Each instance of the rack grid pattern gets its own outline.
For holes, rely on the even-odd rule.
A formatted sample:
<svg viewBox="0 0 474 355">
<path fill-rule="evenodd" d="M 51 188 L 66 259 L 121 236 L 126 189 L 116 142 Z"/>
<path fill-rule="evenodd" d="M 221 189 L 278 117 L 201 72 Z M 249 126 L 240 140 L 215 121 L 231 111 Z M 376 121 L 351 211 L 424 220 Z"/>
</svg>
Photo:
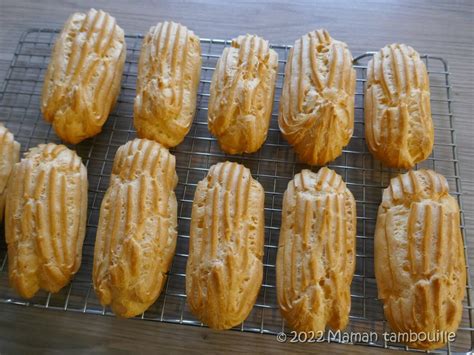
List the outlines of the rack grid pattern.
<svg viewBox="0 0 474 355">
<path fill-rule="evenodd" d="M 170 151 L 176 156 L 179 181 L 176 193 L 178 200 L 178 240 L 176 252 L 165 288 L 157 302 L 137 319 L 203 326 L 191 313 L 186 303 L 185 286 L 185 269 L 188 249 L 190 220 L 194 191 L 198 181 L 205 177 L 210 166 L 220 161 L 229 160 L 244 163 L 265 189 L 265 233 L 264 278 L 258 299 L 249 317 L 234 330 L 270 334 L 274 335 L 282 331 L 288 332 L 278 310 L 275 286 L 275 266 L 283 193 L 292 177 L 303 168 L 318 169 L 299 163 L 293 151 L 280 135 L 277 122 L 278 106 L 284 75 L 284 68 L 290 45 L 272 45 L 279 55 L 279 64 L 274 106 L 268 137 L 262 149 L 251 155 L 231 156 L 223 153 L 207 130 L 207 109 L 211 77 L 217 61 L 224 47 L 229 45 L 231 41 L 208 39 L 201 39 L 203 61 L 196 115 L 191 130 L 181 145 Z M 82 266 L 70 285 L 56 294 L 41 292 L 28 302 L 20 298 L 8 287 L 7 253 L 4 238 L 0 237 L 0 302 L 58 310 L 111 315 L 111 310 L 102 307 L 95 296 L 91 283 L 93 251 L 101 201 L 107 188 L 114 156 L 118 147 L 136 136 L 133 127 L 133 106 L 138 59 L 142 35 L 127 36 L 127 57 L 122 80 L 122 90 L 116 106 L 103 128 L 102 133 L 73 147 L 82 158 L 88 170 L 89 186 L 89 211 Z M 363 99 L 367 63 L 374 52 L 367 52 L 353 59 L 357 74 L 355 125 L 353 138 L 340 157 L 328 165 L 343 177 L 357 201 L 356 271 L 351 288 L 352 308 L 347 332 L 377 332 L 378 340 L 363 345 L 408 350 L 404 345 L 384 341 L 380 334 L 390 329 L 384 319 L 382 306 L 377 296 L 373 265 L 373 237 L 377 210 L 383 190 L 400 171 L 386 168 L 372 158 L 365 145 L 363 115 Z M 10 129 L 22 146 L 22 152 L 40 143 L 60 141 L 51 128 L 42 118 L 39 105 L 43 80 L 54 41 L 59 31 L 50 29 L 30 29 L 22 35 L 0 94 L 0 120 Z M 453 195 L 457 197 L 462 210 L 460 171 L 453 123 L 452 94 L 447 63 L 442 58 L 426 55 L 422 57 L 428 68 L 430 78 L 432 111 L 435 128 L 435 143 L 432 155 L 416 167 L 433 169 L 447 177 Z M 468 275 L 467 295 L 464 301 L 463 318 L 455 341 L 447 345 L 441 352 L 471 352 L 474 336 L 470 278 Z M 462 215 L 461 227 L 466 238 Z"/>
</svg>

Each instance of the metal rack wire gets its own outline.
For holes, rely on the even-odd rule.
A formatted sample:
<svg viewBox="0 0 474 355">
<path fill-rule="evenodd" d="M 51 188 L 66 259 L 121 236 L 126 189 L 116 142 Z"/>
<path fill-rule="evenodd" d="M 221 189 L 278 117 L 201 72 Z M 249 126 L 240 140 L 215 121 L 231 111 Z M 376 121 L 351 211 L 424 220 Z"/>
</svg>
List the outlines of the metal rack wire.
<svg viewBox="0 0 474 355">
<path fill-rule="evenodd" d="M 185 292 L 185 268 L 188 249 L 189 229 L 192 201 L 197 182 L 203 178 L 211 165 L 225 159 L 242 163 L 249 168 L 265 189 L 265 233 L 264 278 L 257 302 L 248 318 L 234 330 L 273 334 L 287 330 L 277 308 L 275 284 L 275 263 L 283 193 L 292 177 L 303 168 L 309 168 L 298 162 L 293 151 L 281 137 L 277 122 L 278 105 L 289 46 L 273 45 L 280 58 L 272 120 L 266 143 L 257 153 L 251 155 L 231 156 L 222 153 L 207 128 L 207 107 L 211 77 L 220 54 L 229 41 L 208 39 L 201 39 L 203 63 L 196 114 L 192 128 L 185 141 L 171 152 L 176 155 L 179 183 L 177 188 L 179 223 L 177 250 L 165 289 L 157 302 L 138 319 L 203 326 L 187 308 Z M 122 82 L 122 90 L 117 104 L 100 134 L 73 147 L 83 159 L 88 169 L 89 187 L 89 214 L 81 268 L 70 285 L 56 294 L 41 292 L 30 301 L 21 300 L 8 286 L 7 256 L 4 238 L 0 238 L 0 302 L 58 310 L 111 315 L 110 310 L 101 307 L 91 287 L 91 274 L 94 243 L 101 200 L 107 188 L 114 154 L 119 146 L 135 136 L 132 120 L 138 59 L 142 35 L 127 36 L 127 57 Z M 382 332 L 388 330 L 377 294 L 373 266 L 373 237 L 377 209 L 381 199 L 382 190 L 399 171 L 381 166 L 368 152 L 364 139 L 363 100 L 367 61 L 373 53 L 368 52 L 353 59 L 357 74 L 355 128 L 353 138 L 340 157 L 328 165 L 342 175 L 357 201 L 357 237 L 356 270 L 351 289 L 352 307 L 348 332 Z M 0 118 L 22 144 L 22 152 L 44 141 L 61 142 L 49 125 L 42 119 L 39 104 L 43 80 L 54 41 L 58 31 L 49 29 L 30 29 L 22 35 L 6 77 L 3 89 L 0 93 Z M 417 167 L 431 168 L 443 174 L 448 180 L 452 194 L 456 196 L 462 209 L 460 171 L 453 123 L 452 94 L 447 63 L 441 57 L 423 56 L 430 75 L 432 99 L 432 110 L 435 127 L 435 143 L 432 155 Z M 474 338 L 473 315 L 470 278 L 468 276 L 467 295 L 464 302 L 463 319 L 455 340 L 440 351 L 449 352 L 471 352 Z M 378 340 L 363 345 L 400 349 L 409 349 L 400 344 L 388 343 L 380 335 Z M 461 227 L 465 239 L 464 220 L 462 215 Z"/>
</svg>

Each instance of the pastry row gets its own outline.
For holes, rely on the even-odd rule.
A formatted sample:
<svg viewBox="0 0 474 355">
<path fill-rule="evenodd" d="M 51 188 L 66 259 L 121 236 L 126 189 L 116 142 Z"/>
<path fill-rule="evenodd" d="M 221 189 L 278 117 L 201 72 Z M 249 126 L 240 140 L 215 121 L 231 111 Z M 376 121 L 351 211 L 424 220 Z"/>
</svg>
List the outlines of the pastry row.
<svg viewBox="0 0 474 355">
<path fill-rule="evenodd" d="M 384 191 L 377 218 L 375 237 L 375 272 L 379 295 L 384 305 L 385 314 L 393 330 L 418 332 L 455 331 L 461 320 L 466 278 L 465 262 L 458 204 L 449 194 L 446 178 L 430 170 L 420 170 L 398 175 Z M 177 214 L 175 157 L 163 145 L 147 139 L 135 139 L 120 147 L 115 157 L 109 186 L 102 201 L 94 250 L 93 285 L 100 302 L 122 317 L 132 317 L 145 311 L 160 295 L 174 255 L 177 239 Z M 87 172 L 78 155 L 64 146 L 51 143 L 32 148 L 18 164 L 19 146 L 5 128 L 0 127 L 2 161 L 0 172 L 2 201 L 6 200 L 5 223 L 10 284 L 22 297 L 32 298 L 40 288 L 55 293 L 67 284 L 80 267 L 87 213 Z M 304 169 L 290 181 L 284 195 L 276 267 L 276 288 L 279 307 L 288 325 L 298 331 L 322 331 L 327 327 L 344 330 L 348 322 L 351 304 L 350 288 L 356 261 L 356 202 L 340 175 L 324 166 L 316 173 Z M 186 294 L 189 308 L 202 322 L 215 329 L 228 329 L 244 321 L 255 303 L 262 283 L 264 246 L 264 190 L 243 165 L 224 161 L 211 167 L 206 177 L 197 184 L 193 203 L 190 230 L 189 253 L 186 270 Z M 409 345 L 421 348 L 435 348 L 443 344 L 426 341 Z"/>
<path fill-rule="evenodd" d="M 289 52 L 279 110 L 278 122 L 282 134 L 294 148 L 301 161 L 313 165 L 324 165 L 342 155 L 342 150 L 350 141 L 354 127 L 354 110 L 356 74 L 352 66 L 352 56 L 346 44 L 332 38 L 326 30 L 318 30 L 306 34 L 297 40 Z M 109 14 L 91 9 L 87 14 L 77 13 L 70 17 L 55 44 L 46 75 L 42 96 L 41 109 L 46 120 L 52 123 L 56 132 L 65 142 L 76 143 L 99 133 L 118 96 L 126 52 L 124 32 Z M 366 139 L 370 152 L 389 167 L 409 168 L 428 157 L 433 148 L 434 132 L 431 115 L 429 80 L 425 65 L 414 48 L 401 44 L 392 44 L 383 48 L 369 61 L 365 91 L 365 117 Z M 143 41 L 139 59 L 134 108 L 134 124 L 139 137 L 154 140 L 166 147 L 173 147 L 179 144 L 189 132 L 194 116 L 201 69 L 201 51 L 199 38 L 184 26 L 171 22 L 164 22 L 150 28 Z M 263 38 L 253 35 L 238 36 L 223 52 L 217 63 L 211 82 L 208 109 L 208 129 L 217 139 L 222 150 L 230 154 L 253 153 L 261 147 L 266 138 L 271 117 L 278 66 L 278 55 Z"/>
</svg>

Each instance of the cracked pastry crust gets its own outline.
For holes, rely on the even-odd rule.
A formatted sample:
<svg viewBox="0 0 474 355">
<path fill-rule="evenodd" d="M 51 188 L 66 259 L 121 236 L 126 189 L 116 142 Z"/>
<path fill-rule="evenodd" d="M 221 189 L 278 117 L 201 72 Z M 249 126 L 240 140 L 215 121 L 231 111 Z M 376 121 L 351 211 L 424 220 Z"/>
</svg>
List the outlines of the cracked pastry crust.
<svg viewBox="0 0 474 355">
<path fill-rule="evenodd" d="M 175 169 L 175 157 L 165 148 L 158 143 L 147 139 L 135 139 L 120 147 L 116 153 L 109 187 L 106 192 L 101 205 L 94 255 L 93 278 L 94 289 L 102 305 L 110 305 L 115 314 L 122 317 L 132 317 L 142 313 L 157 300 L 162 290 L 175 250 L 177 235 L 177 203 L 174 191 L 178 180 Z"/>
<path fill-rule="evenodd" d="M 215 329 L 228 329 L 243 322 L 250 312 L 256 300 L 261 285 L 263 274 L 264 214 L 264 191 L 260 183 L 253 179 L 249 170 L 242 165 L 236 163 L 226 162 L 212 166 L 206 178 L 198 183 L 194 198 L 190 231 L 190 246 L 186 272 L 186 291 L 188 303 L 191 310 L 202 322 Z"/>
<path fill-rule="evenodd" d="M 201 50 L 199 38 L 184 26 L 173 22 L 164 22 L 151 27 L 144 39 L 138 65 L 137 90 L 134 107 L 134 124 L 139 137 L 155 140 L 166 147 L 173 147 L 179 144 L 190 130 L 196 107 L 196 97 L 199 84 L 201 67 Z"/>
<path fill-rule="evenodd" d="M 124 32 L 116 23 L 115 18 L 100 10 L 91 9 L 87 14 L 81 13 L 75 13 L 67 21 L 54 46 L 50 63 L 46 72 L 41 101 L 41 109 L 46 121 L 51 122 L 57 135 L 65 142 L 76 144 L 99 133 L 117 99 L 120 89 L 120 84 L 126 52 Z"/>
<path fill-rule="evenodd" d="M 344 329 L 348 322 L 351 303 L 350 288 L 355 266 L 356 206 L 354 198 L 339 175 L 324 166 L 317 174 L 305 169 L 291 180 L 284 194 L 281 229 L 276 263 L 277 289 L 277 297 L 281 313 L 290 327 L 296 331 L 315 332 L 324 331 L 327 325 L 334 330 Z"/>
<path fill-rule="evenodd" d="M 378 296 L 383 302 L 385 315 L 392 329 L 397 332 L 434 333 L 438 331 L 454 332 L 458 328 L 462 315 L 462 301 L 465 295 L 466 271 L 463 243 L 460 228 L 460 219 L 459 208 L 455 198 L 448 194 L 449 187 L 445 178 L 431 170 L 409 171 L 392 179 L 389 186 L 384 190 L 382 202 L 379 208 L 375 234 L 375 273 L 378 290 Z M 424 341 L 408 344 L 413 347 L 423 349 L 432 349 L 441 347 L 444 343 Z"/>
<path fill-rule="evenodd" d="M 213 74 L 210 90 L 208 117 L 208 126 L 210 131 L 217 139 L 222 150 L 230 154 L 252 153 L 258 150 L 266 139 L 272 112 L 273 100 L 278 63 L 278 54 L 270 48 L 267 41 L 255 35 L 244 35 L 233 40 L 230 47 L 225 48 Z"/>
<path fill-rule="evenodd" d="M 8 187 L 5 216 L 5 231 L 8 250 L 8 265 L 10 284 L 23 298 L 32 298 L 39 289 L 55 293 L 68 284 L 72 277 L 80 267 L 83 241 L 85 236 L 87 209 L 87 171 L 80 158 L 75 152 L 62 145 L 50 143 L 40 145 L 30 150 L 19 163 L 15 165 L 8 183 Z"/>
<path fill-rule="evenodd" d="M 20 144 L 14 140 L 14 136 L 4 125 L 0 123 L 0 222 L 2 222 L 4 213 L 6 198 L 7 190 L 7 184 L 14 165 L 19 161 L 20 155 Z"/>
<path fill-rule="evenodd" d="M 383 48 L 369 61 L 365 97 L 365 134 L 368 147 L 373 156 L 388 167 L 411 169 L 415 164 L 424 160 L 429 156 L 432 150 L 434 141 L 434 131 L 431 113 L 429 79 L 426 68 L 418 53 L 412 47 L 402 44 L 393 44 Z"/>
<path fill-rule="evenodd" d="M 349 142 L 353 132 L 354 122 L 354 109 L 356 74 L 352 66 L 352 56 L 346 44 L 331 38 L 327 30 L 318 30 L 306 34 L 296 41 L 289 54 L 285 70 L 285 79 L 280 103 L 279 120 L 279 126 L 282 133 L 290 145 L 292 145 L 301 161 L 311 165 L 324 165 L 342 155 L 342 150 Z"/>
</svg>

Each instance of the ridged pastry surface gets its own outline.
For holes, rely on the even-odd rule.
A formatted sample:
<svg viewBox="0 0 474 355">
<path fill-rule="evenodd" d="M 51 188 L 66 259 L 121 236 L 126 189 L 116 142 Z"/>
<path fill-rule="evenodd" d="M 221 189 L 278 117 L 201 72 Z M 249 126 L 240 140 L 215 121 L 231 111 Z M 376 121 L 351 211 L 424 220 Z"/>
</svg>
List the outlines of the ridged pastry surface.
<svg viewBox="0 0 474 355">
<path fill-rule="evenodd" d="M 425 160 L 431 153 L 434 141 L 434 131 L 431 113 L 429 79 L 425 64 L 420 58 L 419 54 L 411 47 L 403 44 L 393 44 L 383 48 L 369 61 L 368 66 L 365 100 L 365 132 L 367 144 L 369 149 L 376 159 L 380 160 L 389 167 L 404 168 L 408 169 L 413 167 L 416 163 Z"/>
<path fill-rule="evenodd" d="M 173 147 L 179 144 L 190 130 L 196 107 L 196 99 L 200 76 L 201 66 L 201 50 L 199 38 L 184 26 L 173 22 L 164 22 L 150 28 L 143 42 L 138 65 L 137 92 L 134 107 L 134 122 L 137 133 L 140 137 L 154 140 L 167 147 Z"/>
<path fill-rule="evenodd" d="M 342 150 L 349 142 L 353 132 L 354 122 L 354 109 L 356 74 L 352 66 L 352 57 L 347 45 L 343 42 L 333 39 L 326 30 L 318 30 L 306 34 L 296 41 L 289 54 L 285 70 L 285 79 L 280 103 L 279 120 L 279 127 L 286 140 L 292 145 L 301 161 L 313 165 L 323 165 L 335 159 L 342 154 Z"/>
<path fill-rule="evenodd" d="M 115 314 L 124 317 L 132 317 L 142 313 L 159 297 L 174 255 L 177 236 L 177 203 L 174 189 L 177 183 L 177 177 L 175 169 L 175 157 L 165 148 L 158 143 L 145 139 L 134 139 L 119 148 L 115 156 L 110 183 L 101 205 L 94 255 L 93 280 L 95 291 L 101 303 L 105 306 L 110 305 Z"/>
<path fill-rule="evenodd" d="M 0 124 L 0 222 L 2 222 L 4 213 L 6 197 L 7 184 L 14 165 L 19 161 L 20 153 L 20 144 L 14 140 L 13 134 L 2 124 Z"/>
<path fill-rule="evenodd" d="M 354 198 L 339 175 L 324 166 L 317 174 L 304 169 L 289 183 L 284 195 L 281 227 L 276 267 L 277 277 L 277 299 L 282 314 L 287 324 L 296 331 L 315 332 L 324 331 L 327 325 L 334 330 L 344 329 L 348 323 L 351 304 L 350 288 L 355 266 L 356 207 Z"/>
<path fill-rule="evenodd" d="M 67 21 L 55 43 L 48 68 L 45 77 L 41 101 L 41 109 L 46 121 L 51 122 L 56 133 L 63 141 L 75 144 L 100 132 L 118 96 L 120 89 L 120 84 L 126 52 L 124 32 L 116 23 L 116 19 L 104 11 L 92 9 L 87 14 L 81 13 L 75 13 Z"/>
<path fill-rule="evenodd" d="M 255 35 L 247 35 L 238 37 L 232 41 L 231 46 L 225 48 L 216 66 L 211 83 L 208 116 L 208 124 L 210 132 L 216 137 L 222 150 L 231 154 L 252 153 L 258 150 L 266 139 L 271 117 L 275 84 L 278 64 L 278 55 L 269 45 L 267 41 Z"/>
<path fill-rule="evenodd" d="M 462 302 L 465 293 L 466 275 L 465 260 L 460 225 L 459 207 L 454 197 L 449 195 L 447 181 L 443 176 L 431 170 L 420 170 L 409 172 L 392 179 L 389 186 L 384 190 L 382 202 L 378 213 L 375 236 L 375 274 L 377 282 L 379 297 L 383 302 L 385 315 L 393 331 L 433 334 L 439 331 L 455 332 L 462 318 Z M 442 346 L 442 342 L 426 342 L 409 343 L 413 347 L 424 349 L 432 349 Z"/>
<path fill-rule="evenodd" d="M 226 162 L 212 166 L 206 178 L 198 183 L 194 198 L 191 221 L 190 236 L 190 246 L 186 272 L 186 293 L 190 310 L 203 322 L 213 329 L 227 329 L 242 323 L 250 312 L 256 300 L 261 285 L 263 274 L 262 262 L 264 239 L 264 191 L 261 185 L 253 179 L 249 170 L 242 165 L 236 163 Z"/>
<path fill-rule="evenodd" d="M 8 250 L 8 265 L 10 284 L 23 298 L 32 298 L 39 289 L 55 293 L 68 284 L 70 280 L 80 267 L 82 254 L 82 247 L 85 234 L 87 210 L 87 171 L 80 158 L 75 152 L 62 145 L 48 143 L 31 149 L 14 167 L 8 185 L 5 218 L 5 231 Z"/>
</svg>

